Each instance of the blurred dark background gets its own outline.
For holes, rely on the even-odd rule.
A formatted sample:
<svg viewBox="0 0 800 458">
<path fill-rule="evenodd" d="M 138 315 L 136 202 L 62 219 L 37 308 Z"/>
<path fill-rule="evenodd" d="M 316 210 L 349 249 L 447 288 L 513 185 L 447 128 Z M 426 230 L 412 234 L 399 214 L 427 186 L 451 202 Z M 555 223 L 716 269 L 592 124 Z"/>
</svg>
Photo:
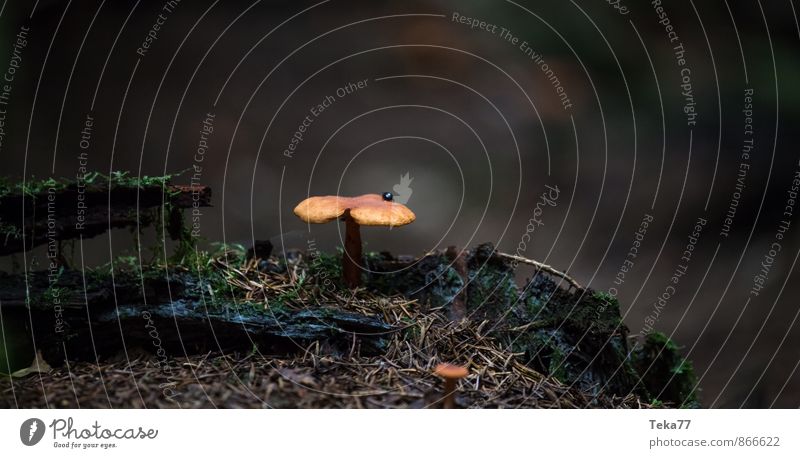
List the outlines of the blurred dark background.
<svg viewBox="0 0 800 458">
<path fill-rule="evenodd" d="M 701 381 L 701 402 L 714 407 L 797 407 L 800 403 L 798 285 L 794 271 L 799 245 L 794 219 L 759 297 L 749 293 L 777 231 L 798 164 L 797 137 L 800 91 L 800 27 L 791 1 L 665 1 L 664 9 L 679 38 L 673 44 L 651 3 L 623 0 L 624 12 L 605 2 L 460 1 L 194 2 L 153 2 L 149 1 L 61 2 L 3 2 L 0 70 L 8 70 L 21 26 L 30 28 L 7 100 L 0 169 L 10 180 L 76 176 L 81 152 L 86 152 L 88 171 L 128 170 L 134 175 L 158 175 L 202 167 L 196 178 L 213 188 L 215 208 L 205 209 L 199 223 L 204 239 L 250 244 L 253 239 L 272 239 L 278 248 L 307 248 L 310 239 L 321 250 L 335 250 L 342 236 L 334 224 L 306 228 L 291 211 L 307 194 L 353 194 L 390 191 L 404 173 L 413 177 L 408 205 L 419 217 L 413 225 L 392 230 L 368 229 L 362 233 L 369 250 L 416 254 L 453 245 L 464 247 L 490 240 L 505 252 L 516 253 L 540 195 L 548 185 L 561 189 L 557 205 L 544 208 L 540 226 L 519 253 L 569 271 L 581 283 L 602 291 L 615 286 L 631 333 L 639 333 L 669 281 L 698 217 L 708 220 L 687 270 L 653 327 L 673 337 L 693 361 Z M 753 149 L 744 186 L 728 238 L 720 235 L 740 170 L 746 89 L 753 89 Z M 124 230 L 84 242 L 87 265 L 102 264 L 118 254 L 134 254 L 133 236 Z M 645 214 L 655 217 L 622 286 L 613 284 Z M 687 125 L 681 70 L 689 70 L 697 118 L 694 126 Z M 283 154 L 306 115 L 313 119 L 290 159 Z M 498 25 L 494 33 L 453 21 L 454 13 Z M 214 116 L 202 163 L 195 156 L 208 112 Z M 137 52 L 156 22 L 162 23 L 144 57 Z M 79 146 L 88 115 L 94 119 L 88 149 Z M 43 252 L 37 249 L 25 258 L 30 268 L 41 268 Z M 543 61 L 570 99 L 566 110 Z M 309 112 L 330 95 L 336 100 L 316 117 Z M 337 97 L 337 89 L 365 80 L 364 87 Z M 686 64 L 677 64 L 673 45 L 684 44 Z M 523 41 L 544 60 L 538 62 L 526 54 Z M 195 171 L 189 170 L 175 181 L 188 183 Z M 505 27 L 519 42 L 509 42 L 500 29 Z M 5 269 L 23 258 L 1 260 Z M 520 282 L 531 273 L 521 268 Z"/>
</svg>

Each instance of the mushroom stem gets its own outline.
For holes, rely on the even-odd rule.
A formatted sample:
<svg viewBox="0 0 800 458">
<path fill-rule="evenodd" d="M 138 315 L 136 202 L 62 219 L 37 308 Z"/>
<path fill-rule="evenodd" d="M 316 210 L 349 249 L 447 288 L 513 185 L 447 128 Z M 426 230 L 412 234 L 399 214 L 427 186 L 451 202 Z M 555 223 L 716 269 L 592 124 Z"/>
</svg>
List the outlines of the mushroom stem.
<svg viewBox="0 0 800 458">
<path fill-rule="evenodd" d="M 444 381 L 444 388 L 443 407 L 446 409 L 451 409 L 455 408 L 455 400 L 456 379 L 454 378 L 446 377 Z"/>
<path fill-rule="evenodd" d="M 345 282 L 349 288 L 354 288 L 360 286 L 361 282 L 362 244 L 360 234 L 360 225 L 350 216 L 349 211 L 343 216 L 346 224 L 345 245 L 345 251 L 343 257 L 343 274 Z"/>
</svg>

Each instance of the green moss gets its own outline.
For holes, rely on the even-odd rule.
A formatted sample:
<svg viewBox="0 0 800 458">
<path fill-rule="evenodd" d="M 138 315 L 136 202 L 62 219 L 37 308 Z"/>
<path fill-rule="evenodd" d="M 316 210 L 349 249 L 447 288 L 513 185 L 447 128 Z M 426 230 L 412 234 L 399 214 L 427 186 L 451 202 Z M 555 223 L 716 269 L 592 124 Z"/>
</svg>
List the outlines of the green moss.
<svg viewBox="0 0 800 458">
<path fill-rule="evenodd" d="M 232 300 L 237 299 L 236 292 L 229 283 L 229 279 L 235 274 L 219 264 L 216 259 L 222 259 L 231 266 L 239 266 L 244 262 L 246 251 L 243 246 L 236 244 L 213 244 L 213 251 L 195 249 L 188 253 L 176 263 L 169 266 L 170 270 L 187 272 L 192 280 L 188 287 L 187 293 L 204 300 L 207 306 L 217 310 L 231 304 Z"/>
<path fill-rule="evenodd" d="M 182 216 L 182 212 L 178 210 L 176 214 L 181 215 L 178 220 L 179 224 L 176 229 L 172 229 L 176 235 L 174 237 L 178 243 L 172 256 L 176 260 L 179 262 L 196 250 L 198 241 L 192 234 L 190 228 L 185 224 Z"/>
<path fill-rule="evenodd" d="M 112 262 L 86 270 L 87 289 L 99 289 L 111 287 L 111 268 L 119 283 L 137 284 L 143 282 L 164 282 L 167 278 L 181 283 L 183 294 L 188 298 L 202 300 L 206 306 L 215 311 L 220 311 L 231 304 L 240 300 L 243 292 L 230 286 L 228 280 L 235 274 L 221 265 L 217 260 L 225 260 L 230 266 L 241 266 L 245 258 L 245 250 L 240 244 L 212 244 L 212 250 L 193 249 L 179 259 L 169 259 L 166 265 L 161 262 L 144 262 L 140 265 L 139 257 L 130 255 L 119 255 Z"/>
<path fill-rule="evenodd" d="M 50 305 L 58 303 L 64 303 L 69 301 L 73 292 L 72 290 L 68 288 L 52 285 L 44 291 L 41 297 L 42 303 Z"/>
<path fill-rule="evenodd" d="M 26 299 L 28 307 L 42 309 L 52 309 L 55 305 L 67 303 L 71 299 L 72 295 L 78 293 L 72 288 L 64 286 L 62 280 L 62 276 L 65 268 L 61 267 L 47 279 L 46 287 L 38 289 L 31 288 L 30 293 Z"/>
<path fill-rule="evenodd" d="M 307 262 L 307 270 L 308 280 L 310 283 L 328 291 L 346 289 L 343 281 L 342 262 L 342 252 L 340 248 L 338 254 L 331 254 L 320 252 L 312 252 Z M 281 259 L 281 262 L 285 263 L 285 259 Z"/>
<path fill-rule="evenodd" d="M 633 354 L 633 365 L 642 377 L 642 382 L 650 393 L 659 400 L 683 407 L 698 407 L 696 392 L 697 379 L 691 362 L 681 356 L 678 346 L 664 334 L 659 332 L 653 332 L 646 335 L 643 343 Z"/>
<path fill-rule="evenodd" d="M 142 277 L 146 278 L 156 278 L 163 277 L 163 267 L 159 269 L 158 265 L 144 261 L 140 265 L 140 260 L 138 256 L 127 254 L 121 254 L 113 259 L 112 261 L 96 267 L 86 269 L 86 273 L 87 287 L 94 285 L 106 284 L 106 281 L 111 279 L 112 267 L 114 275 L 122 277 L 129 275 L 138 278 Z"/>
<path fill-rule="evenodd" d="M 160 176 L 132 176 L 126 171 L 115 171 L 109 175 L 93 172 L 86 174 L 81 181 L 88 191 L 111 188 L 140 188 L 165 187 L 180 173 Z M 0 179 L 0 199 L 7 197 L 24 195 L 35 198 L 40 197 L 51 190 L 58 192 L 77 185 L 76 181 L 71 179 L 51 177 L 44 179 L 38 179 L 32 177 L 24 182 L 12 183 L 6 178 Z M 168 191 L 168 196 L 174 195 L 172 191 Z"/>
<path fill-rule="evenodd" d="M 430 305 L 434 307 L 443 306 L 452 302 L 455 297 L 464 286 L 464 281 L 454 269 L 444 264 L 443 263 L 425 274 L 425 284 L 428 285 L 426 291 L 429 298 L 428 301 Z"/>
<path fill-rule="evenodd" d="M 450 303 L 458 292 L 463 288 L 464 282 L 455 270 L 449 266 L 450 261 L 441 255 L 430 255 L 423 258 L 411 268 L 402 268 L 398 270 L 391 267 L 384 271 L 380 271 L 381 265 L 369 260 L 367 266 L 371 273 L 367 277 L 366 287 L 382 294 L 400 294 L 411 299 L 417 300 L 421 303 L 434 307 L 439 307 Z"/>
<path fill-rule="evenodd" d="M 551 338 L 547 343 L 540 337 L 542 348 L 546 345 L 549 350 L 549 354 L 543 355 L 547 360 L 548 374 L 562 382 L 566 382 L 570 381 L 570 364 L 567 358 L 569 354 L 573 352 L 574 349 L 570 347 L 565 348 L 561 345 L 555 345 L 556 340 Z"/>
<path fill-rule="evenodd" d="M 527 316 L 536 317 L 540 316 L 543 312 L 546 305 L 546 298 L 542 298 L 537 296 L 527 295 L 521 300 L 524 305 Z"/>
<path fill-rule="evenodd" d="M 181 193 L 168 187 L 171 180 L 180 174 L 172 174 L 161 176 L 130 176 L 129 172 L 117 171 L 107 175 L 96 172 L 87 173 L 80 182 L 63 178 L 32 179 L 13 184 L 7 179 L 0 179 L 0 201 L 6 198 L 24 198 L 33 204 L 40 199 L 45 199 L 49 192 L 59 192 L 69 189 L 75 190 L 80 185 L 84 186 L 84 192 L 101 191 L 109 189 L 137 188 L 142 189 L 164 189 L 167 198 L 163 207 L 142 210 L 131 209 L 128 217 L 132 220 L 139 219 L 139 231 L 155 225 L 159 241 L 163 240 L 162 234 L 165 228 L 172 239 L 178 241 L 175 256 L 182 256 L 193 248 L 196 242 L 184 220 L 181 210 L 173 206 L 171 198 Z M 20 240 L 22 236 L 21 228 L 7 222 L 0 222 L 0 242 L 11 240 Z M 160 241 L 152 250 L 154 259 L 163 253 L 163 245 Z M 166 228 L 161 222 L 165 220 L 168 222 Z M 135 234 L 138 243 L 138 237 L 142 234 Z"/>
<path fill-rule="evenodd" d="M 0 177 L 0 199 L 10 194 L 14 188 L 14 185 L 10 183 L 9 179 L 6 177 Z"/>
<path fill-rule="evenodd" d="M 285 314 L 289 312 L 290 308 L 286 304 L 279 301 L 270 300 L 266 304 L 258 303 L 253 304 L 253 309 L 254 313 L 265 313 L 263 312 L 279 315 Z"/>
<path fill-rule="evenodd" d="M 35 179 L 18 184 L 21 193 L 31 197 L 35 197 L 45 193 L 53 191 L 57 192 L 66 188 L 69 183 L 65 180 L 59 180 L 52 178 L 48 178 L 43 180 L 37 180 Z"/>
<path fill-rule="evenodd" d="M 88 190 L 99 189 L 109 187 L 112 189 L 123 188 L 153 188 L 157 187 L 164 188 L 175 178 L 181 175 L 181 172 L 159 176 L 132 176 L 128 171 L 115 171 L 108 175 L 97 172 L 91 172 L 84 175 L 82 181 Z M 179 192 L 173 191 L 167 190 L 167 196 L 173 196 Z M 73 182 L 62 180 L 67 184 L 71 184 Z"/>
<path fill-rule="evenodd" d="M 22 232 L 17 226 L 5 223 L 0 220 L 0 241 L 11 240 L 17 240 L 22 238 Z"/>
<path fill-rule="evenodd" d="M 267 315 L 271 315 L 282 316 L 290 310 L 284 304 L 274 301 L 270 301 L 268 305 L 260 302 L 246 301 L 238 301 L 235 305 L 231 306 L 228 311 L 232 311 L 237 313 L 243 317 L 249 317 Z"/>
<path fill-rule="evenodd" d="M 479 316 L 500 316 L 507 315 L 513 305 L 517 300 L 519 292 L 512 272 L 501 267 L 490 265 L 485 265 L 478 270 L 470 273 L 467 295 L 467 308 L 469 313 Z"/>
<path fill-rule="evenodd" d="M 421 330 L 420 326 L 408 318 L 403 318 L 401 321 L 404 327 L 402 331 L 404 339 L 413 342 L 418 342 L 421 336 Z"/>
<path fill-rule="evenodd" d="M 279 294 L 275 299 L 278 303 L 283 305 L 288 304 L 300 304 L 301 302 L 300 290 L 301 286 L 297 285 L 290 289 L 284 291 Z"/>
<path fill-rule="evenodd" d="M 566 383 L 574 383 L 591 393 L 602 389 L 615 394 L 624 395 L 633 390 L 644 394 L 644 388 L 636 386 L 637 376 L 629 360 L 629 348 L 627 342 L 627 329 L 621 321 L 618 301 L 609 295 L 589 290 L 566 290 L 546 275 L 538 274 L 523 289 L 519 307 L 514 310 L 517 322 L 522 324 L 505 332 L 503 337 L 514 351 L 524 353 L 529 365 Z"/>
</svg>

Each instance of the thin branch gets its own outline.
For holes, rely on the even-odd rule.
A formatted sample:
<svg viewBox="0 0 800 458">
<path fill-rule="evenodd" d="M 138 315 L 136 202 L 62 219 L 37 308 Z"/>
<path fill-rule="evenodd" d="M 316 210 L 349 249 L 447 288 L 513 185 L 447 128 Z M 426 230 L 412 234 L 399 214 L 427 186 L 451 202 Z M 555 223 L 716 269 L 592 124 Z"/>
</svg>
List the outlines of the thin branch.
<svg viewBox="0 0 800 458">
<path fill-rule="evenodd" d="M 565 272 L 560 271 L 550 266 L 534 260 L 515 255 L 508 254 L 500 252 L 496 252 L 497 255 L 520 263 L 531 265 L 542 271 L 546 272 L 552 275 L 557 276 L 567 281 L 569 284 L 577 289 L 582 289 L 582 287 L 572 278 Z"/>
</svg>

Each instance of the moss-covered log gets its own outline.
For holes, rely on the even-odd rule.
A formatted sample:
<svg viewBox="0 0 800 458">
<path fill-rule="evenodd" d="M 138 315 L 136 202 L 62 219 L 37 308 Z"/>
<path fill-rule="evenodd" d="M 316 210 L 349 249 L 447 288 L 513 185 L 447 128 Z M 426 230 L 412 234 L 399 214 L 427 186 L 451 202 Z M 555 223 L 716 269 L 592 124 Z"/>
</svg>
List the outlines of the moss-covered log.
<svg viewBox="0 0 800 458">
<path fill-rule="evenodd" d="M 213 302 L 200 292 L 198 278 L 188 273 L 151 270 L 140 275 L 120 270 L 113 277 L 108 273 L 89 272 L 88 277 L 77 271 L 62 271 L 55 282 L 44 272 L 30 273 L 26 279 L 19 275 L 0 274 L 0 306 L 7 323 L 25 327 L 35 346 L 53 366 L 68 360 L 94 361 L 134 348 L 165 355 L 197 354 L 211 351 L 254 350 L 271 355 L 288 355 L 300 353 L 316 342 L 329 354 L 350 353 L 369 355 L 379 353 L 394 329 L 379 318 L 345 311 L 321 304 L 313 309 L 287 309 L 276 302 L 275 306 L 235 301 L 228 297 Z"/>
<path fill-rule="evenodd" d="M 23 323 L 31 323 L 37 347 L 48 349 L 47 359 L 57 362 L 65 358 L 91 360 L 123 349 L 137 346 L 154 354 L 195 354 L 218 349 L 258 350 L 271 355 L 302 354 L 313 347 L 312 354 L 397 356 L 398 348 L 412 341 L 425 353 L 432 344 L 454 361 L 462 357 L 442 340 L 430 341 L 433 323 L 446 334 L 462 327 L 476 332 L 470 339 L 487 339 L 497 344 L 499 350 L 532 373 L 544 374 L 595 399 L 636 397 L 647 402 L 694 406 L 696 387 L 690 364 L 682 359 L 673 343 L 651 336 L 640 345 L 628 332 L 615 299 L 540 272 L 521 287 L 516 283 L 514 260 L 498 254 L 490 243 L 469 250 L 431 253 L 419 259 L 372 253 L 365 256 L 364 288 L 354 292 L 341 283 L 341 255 L 294 253 L 290 256 L 261 259 L 254 249 L 248 257 L 244 248 L 223 247 L 221 253 L 183 257 L 171 266 L 139 266 L 127 259 L 124 266 L 87 271 L 85 282 L 81 272 L 63 270 L 55 281 L 44 272 L 27 276 L 0 274 L 0 297 L 4 313 L 20 309 Z"/>
<path fill-rule="evenodd" d="M 107 177 L 94 173 L 79 181 L 51 180 L 37 181 L 15 186 L 0 185 L 0 256 L 29 250 L 35 247 L 48 244 L 48 250 L 57 255 L 57 244 L 65 240 L 94 237 L 114 228 L 146 227 L 163 217 L 171 238 L 178 239 L 181 220 L 179 209 L 207 207 L 211 206 L 211 189 L 205 186 L 185 186 L 169 184 L 170 177 L 129 177 L 125 174 L 119 173 Z"/>
<path fill-rule="evenodd" d="M 481 244 L 466 254 L 468 269 L 467 281 L 448 253 L 432 253 L 418 260 L 396 259 L 385 253 L 368 257 L 368 267 L 372 271 L 367 286 L 386 293 L 399 292 L 429 305 L 460 309 L 466 291 L 466 313 L 468 319 L 486 322 L 484 329 L 515 353 L 521 354 L 525 364 L 534 369 L 594 395 L 612 394 L 622 396 L 633 393 L 645 399 L 668 402 L 672 405 L 695 406 L 695 382 L 690 363 L 682 359 L 673 343 L 666 343 L 651 336 L 646 336 L 643 346 L 633 340 L 621 318 L 617 300 L 594 290 L 574 287 L 574 283 L 540 271 L 521 288 L 516 283 L 513 257 L 499 255 L 491 244 Z"/>
</svg>

